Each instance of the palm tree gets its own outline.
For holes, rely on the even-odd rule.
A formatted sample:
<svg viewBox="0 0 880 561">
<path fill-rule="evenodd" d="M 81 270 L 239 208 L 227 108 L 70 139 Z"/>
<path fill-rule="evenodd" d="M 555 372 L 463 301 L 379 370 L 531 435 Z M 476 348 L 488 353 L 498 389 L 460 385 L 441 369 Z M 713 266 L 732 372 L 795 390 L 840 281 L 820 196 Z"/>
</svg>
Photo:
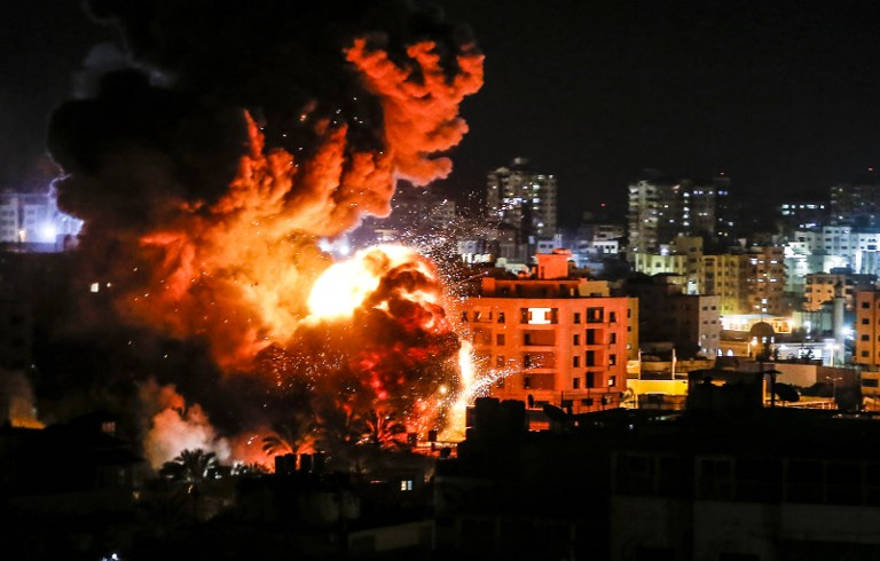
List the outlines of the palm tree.
<svg viewBox="0 0 880 561">
<path fill-rule="evenodd" d="M 305 436 L 313 430 L 315 424 L 310 415 L 306 415 L 300 414 L 293 417 L 287 422 L 277 423 L 273 424 L 273 434 L 263 437 L 263 451 L 268 455 L 273 456 L 281 454 L 296 453 L 303 442 Z"/>
<path fill-rule="evenodd" d="M 176 481 L 184 481 L 192 484 L 216 478 L 219 472 L 219 465 L 215 452 L 207 452 L 202 449 L 189 450 L 185 449 L 173 459 L 162 466 L 159 471 L 159 475 L 164 478 Z"/>
<path fill-rule="evenodd" d="M 406 428 L 403 423 L 398 421 L 393 413 L 375 410 L 371 410 L 365 420 L 366 430 L 364 437 L 364 441 L 384 448 L 397 448 L 402 446 L 401 442 L 397 439 L 397 436 L 406 432 Z"/>
</svg>

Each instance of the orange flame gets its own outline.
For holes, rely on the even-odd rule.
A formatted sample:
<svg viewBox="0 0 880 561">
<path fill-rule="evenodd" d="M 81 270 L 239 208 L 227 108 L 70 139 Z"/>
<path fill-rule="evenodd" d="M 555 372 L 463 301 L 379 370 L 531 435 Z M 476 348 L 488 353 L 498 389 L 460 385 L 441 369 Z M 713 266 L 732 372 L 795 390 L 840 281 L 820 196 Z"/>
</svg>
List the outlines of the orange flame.
<svg viewBox="0 0 880 561">
<path fill-rule="evenodd" d="M 289 345 L 302 319 L 310 312 L 306 297 L 328 258 L 317 249 L 315 236 L 335 236 L 353 226 L 363 214 L 387 215 L 397 175 L 422 184 L 449 173 L 452 163 L 446 158 L 432 158 L 433 154 L 457 144 L 468 127 L 457 114 L 462 98 L 477 91 L 482 83 L 482 57 L 467 46 L 457 58 L 459 70 L 451 80 L 442 72 L 433 42 L 418 43 L 407 50 L 411 63 L 399 67 L 381 50 L 368 50 L 364 40 L 358 40 L 343 54 L 362 75 L 366 87 L 379 98 L 383 109 L 386 146 L 374 152 L 355 151 L 349 143 L 347 128 L 323 121 L 313 125 L 319 141 L 307 160 L 299 161 L 282 148 L 266 150 L 259 126 L 245 113 L 250 140 L 248 153 L 241 158 L 238 173 L 227 193 L 214 204 L 182 203 L 177 221 L 141 237 L 143 252 L 158 264 L 153 268 L 150 288 L 137 290 L 124 299 L 123 308 L 136 319 L 180 337 L 205 336 L 218 363 L 226 369 L 248 368 L 258 353 L 273 344 Z M 338 316 L 365 292 L 363 286 L 336 303 L 320 295 L 326 286 L 322 282 L 309 306 L 316 306 L 319 299 L 330 306 L 311 311 L 314 316 Z"/>
</svg>

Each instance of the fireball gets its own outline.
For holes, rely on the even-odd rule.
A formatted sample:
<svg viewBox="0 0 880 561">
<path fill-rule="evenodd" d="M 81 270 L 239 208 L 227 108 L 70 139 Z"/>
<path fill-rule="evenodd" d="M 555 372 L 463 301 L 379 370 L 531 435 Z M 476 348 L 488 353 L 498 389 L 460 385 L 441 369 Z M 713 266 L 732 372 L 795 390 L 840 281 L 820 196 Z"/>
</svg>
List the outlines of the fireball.
<svg viewBox="0 0 880 561">
<path fill-rule="evenodd" d="M 358 251 L 351 259 L 335 263 L 325 270 L 312 287 L 307 303 L 311 319 L 333 320 L 351 317 L 356 309 L 360 307 L 368 297 L 377 290 L 383 277 L 390 271 L 402 265 L 415 263 L 423 274 L 434 276 L 433 272 L 422 263 L 422 258 L 413 248 L 391 244 L 374 246 Z M 424 298 L 433 298 L 426 293 L 421 293 Z"/>
</svg>

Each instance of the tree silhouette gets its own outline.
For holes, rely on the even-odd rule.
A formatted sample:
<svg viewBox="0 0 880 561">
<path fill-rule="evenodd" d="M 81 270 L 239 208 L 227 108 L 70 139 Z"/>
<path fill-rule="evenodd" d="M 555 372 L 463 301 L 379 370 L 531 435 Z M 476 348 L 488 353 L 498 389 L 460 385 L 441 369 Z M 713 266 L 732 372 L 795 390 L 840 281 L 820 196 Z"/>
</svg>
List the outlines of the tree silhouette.
<svg viewBox="0 0 880 561">
<path fill-rule="evenodd" d="M 198 483 L 208 479 L 215 479 L 219 472 L 219 465 L 215 452 L 207 452 L 202 449 L 189 450 L 185 449 L 176 457 L 162 466 L 159 471 L 160 477 L 175 481 L 184 481 L 190 483 Z"/>
<path fill-rule="evenodd" d="M 296 414 L 287 421 L 275 423 L 272 426 L 273 433 L 265 437 L 264 436 L 262 449 L 266 454 L 271 456 L 290 453 L 296 453 L 304 442 L 306 436 L 314 430 L 315 426 L 314 420 L 310 414 Z"/>
<path fill-rule="evenodd" d="M 370 411 L 365 420 L 366 430 L 364 437 L 365 442 L 377 445 L 383 448 L 398 448 L 403 445 L 397 436 L 406 432 L 404 424 L 398 421 L 393 413 L 374 409 Z"/>
</svg>

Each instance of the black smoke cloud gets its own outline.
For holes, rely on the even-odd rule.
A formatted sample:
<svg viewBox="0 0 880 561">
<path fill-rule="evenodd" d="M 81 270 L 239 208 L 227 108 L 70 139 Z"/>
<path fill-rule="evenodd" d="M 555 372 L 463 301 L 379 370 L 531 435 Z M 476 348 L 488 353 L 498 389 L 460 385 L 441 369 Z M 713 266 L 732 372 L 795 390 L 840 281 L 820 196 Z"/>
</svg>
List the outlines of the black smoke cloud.
<svg viewBox="0 0 880 561">
<path fill-rule="evenodd" d="M 87 3 L 88 12 L 96 22 L 117 27 L 125 49 L 120 58 L 113 55 L 109 71 L 97 77 L 90 73 L 79 97 L 62 104 L 51 117 L 48 144 L 52 156 L 64 172 L 56 182 L 61 208 L 86 220 L 73 293 L 84 299 L 58 318 L 43 353 L 46 379 L 64 370 L 71 386 L 84 379 L 90 386 L 77 393 L 88 396 L 96 391 L 124 393 L 139 380 L 154 376 L 162 384 L 174 382 L 190 401 L 199 401 L 222 430 L 234 431 L 237 423 L 256 424 L 290 403 L 288 394 L 267 390 L 251 378 L 222 376 L 199 338 L 181 342 L 125 324 L 106 301 L 99 313 L 87 309 L 94 304 L 84 288 L 93 280 L 112 280 L 117 293 L 144 280 L 124 277 L 145 272 L 136 247 L 139 236 L 173 219 L 183 204 L 216 201 L 226 190 L 248 141 L 242 109 L 254 115 L 262 127 L 269 147 L 281 147 L 306 160 L 317 142 L 314 123 L 322 119 L 348 124 L 349 150 L 381 148 L 384 144 L 381 105 L 363 86 L 340 52 L 355 37 L 365 37 L 388 52 L 392 60 L 405 61 L 405 45 L 423 39 L 435 40 L 444 68 L 455 74 L 457 47 L 471 40 L 467 30 L 445 23 L 438 9 L 412 2 L 390 0 L 313 2 L 258 0 L 234 3 L 207 1 L 95 0 Z M 64 348 L 63 360 L 53 359 L 53 348 Z M 112 408 L 113 396 L 101 402 Z M 129 397 L 115 401 L 127 407 Z"/>
<path fill-rule="evenodd" d="M 86 5 L 95 21 L 118 27 L 132 67 L 107 73 L 98 82 L 96 97 L 66 102 L 51 117 L 49 150 L 66 175 L 58 184 L 61 207 L 87 220 L 87 231 L 133 229 L 162 221 L 183 201 L 212 202 L 226 190 L 246 141 L 242 109 L 248 109 L 263 126 L 268 147 L 282 147 L 296 156 L 308 156 L 316 142 L 314 122 L 321 119 L 348 124 L 349 150 L 380 149 L 384 142 L 380 105 L 339 53 L 356 37 L 365 36 L 388 52 L 392 60 L 405 60 L 405 45 L 424 38 L 435 41 L 445 69 L 455 73 L 457 46 L 470 41 L 467 30 L 445 23 L 439 9 L 401 0 L 298 2 L 271 0 L 225 3 L 203 0 L 182 2 L 169 0 L 93 0 Z"/>
</svg>

